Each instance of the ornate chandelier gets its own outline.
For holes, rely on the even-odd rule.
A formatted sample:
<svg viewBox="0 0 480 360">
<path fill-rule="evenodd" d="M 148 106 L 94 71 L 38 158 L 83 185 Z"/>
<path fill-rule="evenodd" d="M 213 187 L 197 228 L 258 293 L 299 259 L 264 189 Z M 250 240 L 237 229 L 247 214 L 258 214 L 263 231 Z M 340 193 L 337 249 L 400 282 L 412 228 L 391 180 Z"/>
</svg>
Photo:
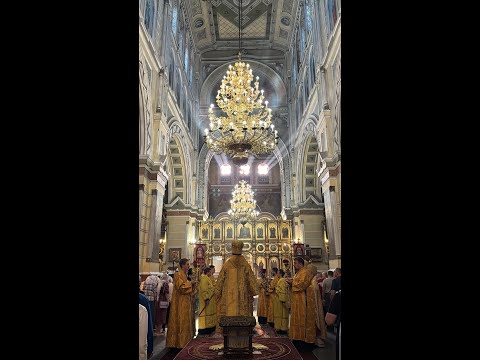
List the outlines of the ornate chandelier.
<svg viewBox="0 0 480 360">
<path fill-rule="evenodd" d="M 259 90 L 258 75 L 253 87 L 251 84 L 254 77 L 250 65 L 241 61 L 241 43 L 242 5 L 240 0 L 239 5 L 239 51 L 238 60 L 234 66 L 230 65 L 222 80 L 222 83 L 216 97 L 216 103 L 226 116 L 218 117 L 214 115 L 214 104 L 210 105 L 209 113 L 210 125 L 205 130 L 204 140 L 209 148 L 217 154 L 225 153 L 230 156 L 236 165 L 242 165 L 246 163 L 250 154 L 256 157 L 261 154 L 271 154 L 278 142 L 278 131 L 274 130 L 274 126 L 271 122 L 271 110 L 268 106 L 268 101 L 264 101 L 264 90 Z"/>
<path fill-rule="evenodd" d="M 256 209 L 256 200 L 254 200 L 254 194 L 251 185 L 247 184 L 247 181 L 242 180 L 237 184 L 236 184 L 232 193 L 231 208 L 228 212 L 229 216 L 235 221 L 239 221 L 244 226 L 249 220 L 253 220 L 257 217 L 259 213 Z"/>
</svg>

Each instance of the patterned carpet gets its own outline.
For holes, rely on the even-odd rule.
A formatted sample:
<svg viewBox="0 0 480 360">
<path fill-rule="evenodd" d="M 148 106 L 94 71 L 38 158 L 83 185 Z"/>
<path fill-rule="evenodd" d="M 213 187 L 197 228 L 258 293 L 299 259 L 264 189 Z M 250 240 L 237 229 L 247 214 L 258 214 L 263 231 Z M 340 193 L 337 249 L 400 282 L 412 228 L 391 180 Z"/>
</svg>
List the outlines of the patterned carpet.
<svg viewBox="0 0 480 360">
<path fill-rule="evenodd" d="M 287 360 L 302 360 L 302 356 L 298 352 L 293 345 L 289 338 L 281 337 L 273 337 L 269 338 L 258 336 L 253 337 L 253 343 L 262 345 L 268 348 L 255 351 L 253 355 L 233 355 L 223 356 L 223 350 L 212 350 L 208 349 L 213 345 L 223 345 L 223 339 L 215 337 L 208 337 L 192 339 L 174 358 L 176 360 L 201 360 L 218 359 L 231 358 L 239 359 L 272 360 L 278 359 Z"/>
<path fill-rule="evenodd" d="M 288 356 L 280 358 L 283 360 L 294 360 L 298 359 L 309 360 L 335 360 L 335 337 L 332 335 L 327 339 L 325 348 L 318 348 L 313 351 L 305 351 L 296 349 L 292 342 L 288 339 L 288 335 L 279 334 L 269 325 L 255 325 L 255 333 L 253 339 L 253 343 L 258 343 L 263 344 L 263 341 L 267 341 L 273 338 L 272 345 L 268 352 L 261 350 L 262 354 L 245 357 L 256 360 L 279 359 L 279 355 L 284 351 L 284 356 L 288 352 L 281 346 L 287 344 L 289 351 Z M 221 359 L 222 357 L 217 354 L 221 351 L 207 350 L 211 345 L 216 345 L 223 344 L 223 335 L 218 333 L 214 333 L 207 335 L 198 335 L 191 341 L 187 345 L 184 349 L 168 349 L 168 352 L 156 357 L 153 357 L 149 360 L 192 360 Z M 242 359 L 242 355 L 228 355 L 222 358 L 237 359 Z M 188 350 L 193 346 L 201 346 L 198 350 L 194 349 Z"/>
</svg>

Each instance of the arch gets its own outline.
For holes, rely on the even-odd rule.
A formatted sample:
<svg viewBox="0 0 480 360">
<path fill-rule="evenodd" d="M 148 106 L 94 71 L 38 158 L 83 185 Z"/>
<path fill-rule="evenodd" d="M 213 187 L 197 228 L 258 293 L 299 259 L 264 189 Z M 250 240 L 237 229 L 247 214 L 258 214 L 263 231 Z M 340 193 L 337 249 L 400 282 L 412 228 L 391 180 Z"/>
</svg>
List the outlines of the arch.
<svg viewBox="0 0 480 360">
<path fill-rule="evenodd" d="M 278 219 L 274 215 L 269 212 L 261 212 L 257 217 L 257 222 L 260 221 L 268 220 L 269 221 L 274 221 Z"/>
<path fill-rule="evenodd" d="M 173 199 L 178 189 L 175 183 L 175 177 L 178 180 L 183 180 L 182 189 L 185 193 L 183 194 L 182 199 L 185 204 L 190 204 L 191 200 L 191 182 L 186 180 L 192 180 L 190 152 L 186 146 L 188 137 L 185 130 L 179 120 L 172 118 L 168 121 L 169 129 L 168 138 L 167 140 L 169 144 L 168 148 L 169 150 L 169 171 L 173 182 L 169 187 L 169 200 Z M 180 175 L 175 175 L 175 168 L 180 168 L 174 165 L 181 165 L 182 170 Z M 180 164 L 174 162 L 174 158 L 179 158 Z M 174 151 L 178 149 L 178 152 Z"/>
<path fill-rule="evenodd" d="M 291 180 L 291 172 L 289 152 L 282 139 L 280 139 L 273 153 L 279 163 L 280 175 L 283 180 L 281 183 L 281 202 L 282 208 L 291 208 L 292 192 L 290 178 Z M 204 142 L 200 151 L 198 159 L 198 169 L 197 167 L 198 180 L 196 204 L 201 209 L 208 209 L 208 196 L 206 196 L 208 183 L 208 169 L 214 154 Z"/>
<path fill-rule="evenodd" d="M 333 132 L 334 150 L 338 152 L 341 151 L 341 75 L 340 77 L 341 71 L 341 64 L 340 53 L 337 62 L 337 68 L 335 73 L 337 78 L 336 80 L 335 89 L 334 112 L 333 121 L 334 123 Z"/>
<path fill-rule="evenodd" d="M 274 154 L 279 163 L 280 171 L 280 175 L 283 180 L 281 183 L 281 200 L 282 208 L 290 208 L 292 199 L 291 178 L 291 174 L 290 159 L 289 152 L 283 140 L 279 138 L 277 146 L 274 150 Z"/>
<path fill-rule="evenodd" d="M 315 114 L 311 114 L 306 120 L 303 125 L 299 130 L 300 135 L 297 140 L 296 145 L 298 155 L 297 160 L 295 166 L 296 170 L 296 174 L 298 175 L 297 179 L 302 179 L 302 181 L 297 181 L 296 186 L 296 191 L 297 199 L 295 199 L 297 203 L 301 202 L 306 200 L 305 184 L 306 180 L 305 175 L 306 172 L 307 154 L 311 139 L 314 138 L 317 145 L 317 151 L 319 142 L 317 138 L 315 130 L 318 122 L 318 116 Z"/>
<path fill-rule="evenodd" d="M 265 220 L 272 221 L 276 221 L 277 219 L 274 215 L 269 212 L 260 212 L 255 221 L 257 222 Z M 214 221 L 219 222 L 223 220 L 230 221 L 230 217 L 227 212 L 221 212 L 215 216 Z"/>
<path fill-rule="evenodd" d="M 200 151 L 198 161 L 198 167 L 197 171 L 198 177 L 196 204 L 198 207 L 206 210 L 208 207 L 208 197 L 205 195 L 208 184 L 208 172 L 207 170 L 210 164 L 212 158 L 214 154 L 208 147 L 205 143 L 204 143 Z"/>
<path fill-rule="evenodd" d="M 144 56 L 141 47 L 139 50 L 139 58 L 140 98 L 142 102 L 140 111 L 143 116 L 143 130 L 143 134 L 144 144 L 143 149 L 141 148 L 142 155 L 151 155 L 152 150 L 151 143 L 151 138 L 153 119 L 151 97 L 151 90 L 147 72 L 145 65 L 146 60 Z M 142 133 L 142 125 L 140 125 L 140 130 Z"/>
<path fill-rule="evenodd" d="M 268 82 L 273 90 L 273 92 L 265 94 L 271 103 L 272 96 L 277 99 L 277 104 L 270 107 L 287 107 L 287 93 L 284 81 L 272 68 L 260 62 L 253 60 L 243 60 L 249 63 L 252 69 L 254 76 L 259 76 L 261 82 L 263 79 Z M 201 120 L 197 127 L 202 128 L 202 121 L 208 121 L 207 112 L 208 107 L 211 103 L 210 98 L 212 93 L 217 91 L 222 79 L 226 72 L 229 64 L 235 63 L 239 59 L 235 59 L 220 66 L 212 71 L 207 77 L 203 83 L 200 93 L 200 103 L 201 113 L 198 115 Z M 281 195 L 282 207 L 289 208 L 291 203 L 291 186 L 290 184 L 291 174 L 289 152 L 281 138 L 274 153 L 279 163 L 281 175 L 283 175 L 284 180 L 281 184 L 282 197 Z M 208 183 L 208 174 L 207 170 L 210 164 L 213 154 L 204 143 L 199 154 L 198 168 L 197 170 L 198 178 L 197 201 L 196 205 L 200 208 L 207 209 L 208 201 L 206 194 L 206 187 Z"/>
<path fill-rule="evenodd" d="M 310 195 L 315 195 L 318 189 L 318 183 L 316 171 L 317 164 L 318 150 L 318 144 L 314 135 L 308 137 L 303 150 L 302 176 L 301 201 L 306 201 Z"/>
<path fill-rule="evenodd" d="M 143 105 L 144 101 L 141 83 L 139 81 L 139 155 L 145 154 L 145 116 L 144 107 Z"/>
</svg>

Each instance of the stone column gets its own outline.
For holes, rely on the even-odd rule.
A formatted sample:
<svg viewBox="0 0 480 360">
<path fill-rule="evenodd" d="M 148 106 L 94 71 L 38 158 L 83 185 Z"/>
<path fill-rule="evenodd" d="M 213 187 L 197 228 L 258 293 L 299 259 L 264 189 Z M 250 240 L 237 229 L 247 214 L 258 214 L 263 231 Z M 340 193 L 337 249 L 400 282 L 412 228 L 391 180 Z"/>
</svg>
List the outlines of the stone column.
<svg viewBox="0 0 480 360">
<path fill-rule="evenodd" d="M 141 228 L 142 213 L 143 209 L 144 193 L 144 184 L 139 184 L 139 232 Z M 139 237 L 140 239 L 140 235 L 139 233 Z"/>
<path fill-rule="evenodd" d="M 324 67 L 320 67 L 320 79 L 319 77 L 318 81 L 320 84 L 320 92 L 321 94 L 319 102 L 321 106 L 321 109 L 326 110 L 330 109 L 329 108 L 327 92 L 326 79 L 326 72 Z"/>
<path fill-rule="evenodd" d="M 329 241 L 329 247 L 330 257 L 329 261 L 333 259 L 336 253 L 335 239 L 334 226 L 332 216 L 332 206 L 330 192 L 328 191 L 327 190 L 324 194 L 325 213 L 326 219 L 327 237 Z"/>
<path fill-rule="evenodd" d="M 152 188 L 151 195 L 152 197 L 151 201 L 149 225 L 148 233 L 147 256 L 146 262 L 151 262 L 155 260 L 152 260 L 154 248 L 154 243 L 157 242 L 157 262 L 158 260 L 158 240 L 156 234 L 156 220 L 157 198 L 157 190 Z"/>
<path fill-rule="evenodd" d="M 337 201 L 337 197 L 335 189 L 335 186 L 328 186 L 328 190 L 324 192 L 325 207 L 325 211 L 327 228 L 327 235 L 329 242 L 329 249 L 330 255 L 329 262 L 332 267 L 336 267 L 339 266 L 339 261 L 341 257 L 341 245 L 340 226 L 338 216 Z"/>
<path fill-rule="evenodd" d="M 334 235 L 335 249 L 335 254 L 338 259 L 341 257 L 341 248 L 340 229 L 337 208 L 337 197 L 335 189 L 336 189 L 335 186 L 330 186 L 329 189 L 330 194 L 331 210 L 332 222 Z"/>
<path fill-rule="evenodd" d="M 152 247 L 152 252 L 150 257 L 152 262 L 159 262 L 160 243 L 159 243 L 161 231 L 162 216 L 163 204 L 163 200 L 164 196 L 160 193 L 157 193 L 156 200 L 155 222 L 155 226 L 154 237 Z M 154 201 L 154 199 L 151 200 Z"/>
</svg>

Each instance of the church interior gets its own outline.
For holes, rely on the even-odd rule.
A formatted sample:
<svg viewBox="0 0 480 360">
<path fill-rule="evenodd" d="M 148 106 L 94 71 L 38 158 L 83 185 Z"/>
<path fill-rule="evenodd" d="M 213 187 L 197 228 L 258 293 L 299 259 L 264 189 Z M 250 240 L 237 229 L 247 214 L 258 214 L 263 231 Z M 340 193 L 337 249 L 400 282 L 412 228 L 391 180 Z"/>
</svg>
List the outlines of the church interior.
<svg viewBox="0 0 480 360">
<path fill-rule="evenodd" d="M 168 1 L 140 0 L 139 23 L 139 109 L 139 273 L 164 271 L 173 266 L 172 254 L 194 259 L 195 244 L 205 244 L 205 261 L 220 266 L 229 255 L 229 243 L 235 238 L 242 238 L 245 243 L 244 255 L 256 270 L 260 265 L 268 269 L 274 261 L 291 266 L 295 245 L 300 245 L 297 250 L 320 269 L 341 267 L 341 153 L 340 138 L 341 120 L 340 65 L 341 1 L 287 0 L 243 1 L 242 48 L 239 49 L 238 0 L 188 1 L 172 0 Z M 249 64 L 259 82 L 271 110 L 271 122 L 278 131 L 278 142 L 270 154 L 250 154 L 244 167 L 236 165 L 230 155 L 216 153 L 204 143 L 204 130 L 209 127 L 208 110 L 221 86 L 221 80 L 230 66 L 237 62 L 240 49 L 243 61 Z M 228 213 L 233 187 L 244 179 L 253 189 L 258 216 L 244 225 L 230 220 Z"/>
<path fill-rule="evenodd" d="M 341 267 L 341 0 L 139 0 L 139 274 L 144 278 L 149 274 L 175 271 L 181 258 L 188 258 L 194 270 L 214 264 L 217 274 L 231 254 L 231 241 L 243 240 L 243 255 L 250 264 L 256 276 L 264 269 L 281 268 L 287 273 L 294 273 L 293 259 L 299 255 L 322 271 Z"/>
</svg>

